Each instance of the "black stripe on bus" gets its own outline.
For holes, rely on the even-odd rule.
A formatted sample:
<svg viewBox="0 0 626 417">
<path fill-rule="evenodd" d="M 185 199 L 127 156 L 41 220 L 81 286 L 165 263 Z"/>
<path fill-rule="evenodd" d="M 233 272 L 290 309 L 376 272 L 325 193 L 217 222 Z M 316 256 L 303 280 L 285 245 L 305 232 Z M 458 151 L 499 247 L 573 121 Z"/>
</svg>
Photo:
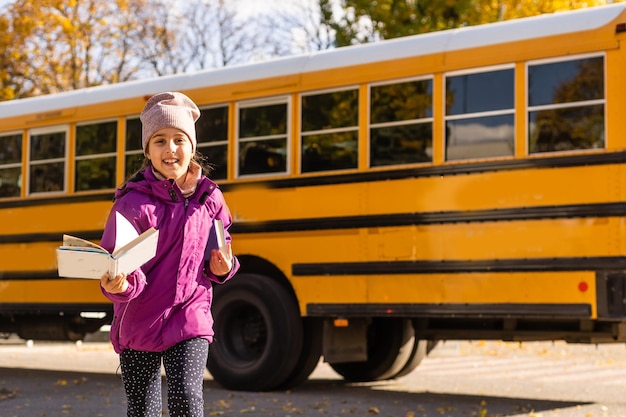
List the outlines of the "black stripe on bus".
<svg viewBox="0 0 626 417">
<path fill-rule="evenodd" d="M 569 205 L 513 208 L 486 210 L 429 212 L 358 216 L 346 216 L 266 221 L 260 222 L 235 222 L 230 230 L 231 233 L 262 233 L 367 228 L 409 226 L 436 224 L 507 221 L 538 220 L 544 219 L 577 218 L 593 217 L 597 218 L 626 216 L 626 202 L 612 203 Z M 37 242 L 62 242 L 62 233 L 34 233 L 32 234 L 0 235 L 0 244 L 32 243 Z M 89 231 L 71 231 L 65 232 L 89 240 L 99 240 L 102 235 L 102 230 L 91 230 Z"/>
<path fill-rule="evenodd" d="M 27 303 L 0 303 L 0 313 L 7 312 L 14 314 L 18 314 L 22 313 L 31 315 L 38 314 L 52 313 L 57 316 L 60 312 L 69 313 L 96 312 L 112 313 L 113 308 L 111 303 L 100 303 L 96 304 L 84 303 L 35 303 L 29 302 Z"/>
<path fill-rule="evenodd" d="M 382 275 L 454 273 L 481 273 L 530 272 L 595 271 L 621 271 L 626 270 L 626 257 L 563 257 L 561 258 L 534 258 L 512 259 L 416 261 L 384 261 L 362 262 L 312 263 L 296 263 L 292 265 L 292 276 L 331 276 L 354 275 Z M 30 271 L 0 272 L 0 280 L 39 280 L 62 279 L 67 278 L 59 278 L 56 269 L 46 271 Z"/>
<path fill-rule="evenodd" d="M 0 235 L 0 244 L 34 243 L 39 242 L 56 242 L 60 244 L 62 243 L 63 233 L 58 233 L 33 233 L 27 234 L 5 235 Z M 102 236 L 103 230 L 97 230 L 95 231 L 76 231 L 68 232 L 69 234 L 89 240 L 99 240 Z"/>
<path fill-rule="evenodd" d="M 328 217 L 316 219 L 298 219 L 257 222 L 235 222 L 230 230 L 233 233 L 255 233 L 323 230 L 406 226 L 478 222 L 509 221 L 596 217 L 617 217 L 626 216 L 626 202 L 613 203 L 569 205 L 484 210 L 428 212 L 379 215 Z"/>
<path fill-rule="evenodd" d="M 626 163 L 626 151 L 619 152 L 608 152 L 566 156 L 540 157 L 481 162 L 451 163 L 444 165 L 415 167 L 406 169 L 378 170 L 342 174 L 338 173 L 283 179 L 273 179 L 248 181 L 244 178 L 234 183 L 224 183 L 219 185 L 223 192 L 233 191 L 238 188 L 251 186 L 275 189 L 368 182 L 396 180 L 412 178 L 455 175 L 540 168 L 562 168 L 576 166 L 603 165 Z M 112 201 L 114 195 L 112 191 L 104 194 L 74 195 L 51 198 L 31 198 L 2 202 L 2 208 L 28 207 L 46 205 L 81 203 L 99 201 Z"/>
<path fill-rule="evenodd" d="M 626 163 L 626 151 L 620 151 L 566 156 L 538 157 L 494 161 L 449 163 L 434 166 L 430 165 L 405 169 L 387 170 L 374 170 L 365 172 L 345 173 L 334 173 L 330 175 L 313 176 L 255 182 L 242 182 L 241 178 L 237 183 L 220 184 L 220 188 L 224 191 L 229 191 L 240 187 L 246 187 L 253 185 L 276 189 L 367 182 L 398 180 L 410 178 L 433 177 L 503 171 L 520 170 L 542 168 L 561 168 L 581 166 L 620 164 Z"/>
<path fill-rule="evenodd" d="M 297 263 L 292 265 L 292 276 L 327 276 L 360 275 L 420 274 L 453 273 L 478 273 L 529 272 L 596 271 L 619 271 L 626 270 L 626 257 L 571 257 L 549 258 L 498 259 L 476 260 L 407 261 L 344 262 L 332 263 Z"/>
<path fill-rule="evenodd" d="M 0 281 L 3 280 L 55 280 L 60 279 L 57 270 L 48 270 L 44 271 L 38 270 L 40 271 L 0 271 Z"/>
<path fill-rule="evenodd" d="M 114 192 L 109 192 L 104 194 L 75 195 L 67 196 L 55 196 L 54 198 L 30 197 L 25 199 L 8 201 L 4 201 L 0 204 L 2 209 L 8 208 L 29 207 L 34 207 L 52 205 L 78 204 L 83 203 L 100 202 L 104 201 L 113 202 Z"/>
<path fill-rule="evenodd" d="M 325 317 L 367 317 L 378 316 L 385 317 L 460 318 L 466 318 L 470 317 L 486 319 L 507 317 L 513 319 L 546 318 L 583 319 L 591 317 L 591 306 L 587 304 L 526 304 L 504 303 L 456 303 L 418 304 L 409 303 L 403 304 L 361 303 L 349 304 L 339 303 L 335 304 L 317 303 L 307 304 L 306 310 L 308 316 Z"/>
</svg>

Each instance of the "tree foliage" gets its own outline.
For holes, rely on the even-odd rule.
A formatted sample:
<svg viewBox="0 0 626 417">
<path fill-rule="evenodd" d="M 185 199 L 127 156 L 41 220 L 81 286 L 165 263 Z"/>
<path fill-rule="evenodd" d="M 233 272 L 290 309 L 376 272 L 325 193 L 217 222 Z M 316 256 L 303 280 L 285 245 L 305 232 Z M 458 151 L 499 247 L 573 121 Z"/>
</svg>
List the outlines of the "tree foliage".
<svg viewBox="0 0 626 417">
<path fill-rule="evenodd" d="M 109 2 L 94 0 L 77 1 L 47 0 L 18 0 L 11 4 L 2 16 L 6 28 L 3 32 L 5 40 L 0 42 L 5 55 L 10 56 L 11 81 L 3 80 L 2 98 L 16 98 L 57 92 L 128 80 L 137 69 L 138 63 L 131 53 L 132 40 L 128 35 L 128 28 L 140 24 L 135 20 L 128 20 L 130 15 L 119 10 L 128 10 L 130 1 L 139 0 L 117 0 Z"/>
<path fill-rule="evenodd" d="M 20 98 L 131 80 L 264 60 L 289 54 L 301 53 L 422 33 L 523 17 L 563 10 L 605 4 L 607 0 L 576 1 L 572 0 L 491 0 L 478 2 L 467 0 L 277 0 L 277 7 L 246 14 L 240 0 L 15 0 L 0 8 L 0 100 Z"/>
<path fill-rule="evenodd" d="M 343 46 L 435 31 L 531 16 L 559 11 L 607 4 L 607 0 L 576 1 L 572 0 L 491 0 L 485 1 L 457 0 L 339 0 L 343 13 L 334 20 L 333 27 L 336 31 L 336 46 Z"/>
<path fill-rule="evenodd" d="M 0 11 L 0 100 L 20 98 L 125 81 L 145 77 L 159 76 L 235 64 L 255 59 L 265 59 L 275 55 L 277 50 L 257 28 L 258 18 L 252 22 L 240 18 L 227 0 L 114 0 L 110 1 L 90 0 L 15 0 Z"/>
</svg>

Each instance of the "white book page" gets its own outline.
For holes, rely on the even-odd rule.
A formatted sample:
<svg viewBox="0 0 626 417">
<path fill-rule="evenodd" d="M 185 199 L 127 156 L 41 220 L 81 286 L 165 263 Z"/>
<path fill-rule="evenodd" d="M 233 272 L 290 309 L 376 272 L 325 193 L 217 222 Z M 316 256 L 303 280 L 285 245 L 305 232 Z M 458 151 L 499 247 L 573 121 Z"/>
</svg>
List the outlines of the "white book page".
<svg viewBox="0 0 626 417">
<path fill-rule="evenodd" d="M 116 211 L 116 239 L 115 246 L 112 253 L 115 253 L 121 248 L 135 239 L 139 236 L 139 234 L 129 220 L 120 213 Z"/>
<path fill-rule="evenodd" d="M 121 253 L 114 253 L 115 258 L 115 262 L 110 271 L 110 276 L 115 276 L 121 273 L 130 273 L 137 269 L 156 255 L 159 234 L 157 229 L 151 228 L 146 231 L 138 238 L 130 244 L 121 248 Z"/>
<path fill-rule="evenodd" d="M 108 253 L 105 249 L 98 245 L 90 241 L 77 237 L 69 235 L 63 234 L 63 247 L 70 247 L 79 250 L 79 249 L 99 251 L 99 252 Z"/>
</svg>

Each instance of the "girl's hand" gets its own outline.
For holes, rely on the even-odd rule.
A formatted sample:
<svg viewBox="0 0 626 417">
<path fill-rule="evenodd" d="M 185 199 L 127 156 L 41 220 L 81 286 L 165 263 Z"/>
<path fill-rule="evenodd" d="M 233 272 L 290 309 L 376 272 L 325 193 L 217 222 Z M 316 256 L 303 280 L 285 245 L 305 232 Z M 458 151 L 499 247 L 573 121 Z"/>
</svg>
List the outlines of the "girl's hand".
<svg viewBox="0 0 626 417">
<path fill-rule="evenodd" d="M 227 243 L 226 245 L 228 256 L 224 256 L 222 252 L 217 249 L 212 249 L 209 263 L 209 267 L 212 274 L 219 277 L 227 275 L 230 271 L 232 267 L 232 263 L 233 257 L 231 244 Z"/>
<path fill-rule="evenodd" d="M 107 271 L 101 278 L 100 283 L 103 289 L 109 293 L 114 294 L 121 293 L 126 291 L 129 285 L 127 279 L 126 274 L 122 273 L 111 279 L 110 280 L 110 275 Z"/>
</svg>

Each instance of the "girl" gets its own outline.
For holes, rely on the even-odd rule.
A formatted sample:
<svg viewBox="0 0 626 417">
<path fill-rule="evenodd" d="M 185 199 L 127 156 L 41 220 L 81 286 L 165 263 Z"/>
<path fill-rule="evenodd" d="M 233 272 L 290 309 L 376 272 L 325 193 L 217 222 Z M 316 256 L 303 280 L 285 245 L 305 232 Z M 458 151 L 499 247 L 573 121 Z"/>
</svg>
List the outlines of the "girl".
<svg viewBox="0 0 626 417">
<path fill-rule="evenodd" d="M 164 92 L 149 98 L 141 114 L 143 151 L 145 155 L 144 167 L 133 176 L 116 192 L 115 201 L 105 227 L 100 245 L 111 252 L 115 245 L 115 212 L 123 214 L 140 233 L 151 227 L 159 229 L 159 240 L 155 257 L 134 272 L 111 277 L 107 274 L 101 278 L 102 293 L 114 303 L 114 315 L 110 335 L 115 350 L 120 356 L 122 378 L 128 402 L 128 417 L 156 417 L 162 415 L 161 387 L 161 363 L 165 369 L 167 383 L 169 415 L 173 417 L 203 417 L 203 376 L 213 335 L 213 321 L 210 309 L 212 300 L 212 282 L 223 283 L 234 275 L 238 268 L 237 258 L 233 256 L 228 232 L 232 219 L 222 193 L 215 183 L 202 174 L 202 167 L 196 154 L 195 124 L 201 113 L 191 99 L 179 92 Z M 225 254 L 217 249 L 212 228 L 214 218 L 223 220 L 227 245 Z"/>
</svg>

